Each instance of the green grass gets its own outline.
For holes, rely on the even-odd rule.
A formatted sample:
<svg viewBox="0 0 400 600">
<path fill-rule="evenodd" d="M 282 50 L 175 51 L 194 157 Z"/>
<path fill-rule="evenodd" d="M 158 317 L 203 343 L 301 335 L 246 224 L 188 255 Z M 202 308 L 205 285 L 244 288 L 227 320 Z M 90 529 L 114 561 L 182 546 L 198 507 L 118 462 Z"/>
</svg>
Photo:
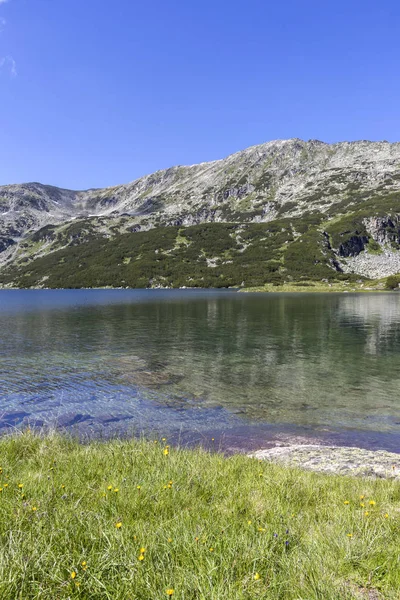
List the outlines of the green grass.
<svg viewBox="0 0 400 600">
<path fill-rule="evenodd" d="M 369 254 L 379 255 L 383 254 L 383 249 L 381 245 L 373 239 L 371 238 L 369 241 L 367 248 Z"/>
<path fill-rule="evenodd" d="M 225 457 L 217 453 L 166 447 L 167 441 L 145 441 L 141 440 L 96 442 L 85 445 L 55 434 L 41 437 L 28 431 L 17 436 L 3 438 L 0 443 L 2 473 L 0 499 L 0 596 L 2 600 L 57 599 L 71 598 L 126 600 L 153 600 L 167 598 L 166 589 L 174 589 L 173 599 L 182 600 L 286 599 L 293 600 L 375 598 L 398 599 L 400 586 L 399 533 L 400 485 L 392 481 L 370 480 L 317 474 L 275 465 L 242 456 Z"/>
<path fill-rule="evenodd" d="M 375 292 L 386 291 L 393 288 L 387 287 L 385 278 L 373 280 L 363 280 L 360 278 L 361 283 L 354 281 L 331 281 L 333 282 L 304 280 L 296 282 L 288 282 L 280 285 L 266 284 L 263 286 L 244 288 L 239 292 L 304 292 L 308 293 L 313 292 L 323 293 L 352 292 Z"/>
</svg>

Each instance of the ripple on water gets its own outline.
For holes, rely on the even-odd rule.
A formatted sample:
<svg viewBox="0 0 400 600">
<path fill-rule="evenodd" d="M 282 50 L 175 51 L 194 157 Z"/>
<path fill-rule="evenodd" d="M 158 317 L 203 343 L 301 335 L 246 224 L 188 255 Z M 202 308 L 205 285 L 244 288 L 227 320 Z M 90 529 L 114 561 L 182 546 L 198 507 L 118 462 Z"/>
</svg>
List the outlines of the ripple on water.
<svg viewBox="0 0 400 600">
<path fill-rule="evenodd" d="M 355 440 L 364 432 L 374 439 L 397 440 L 400 430 L 399 399 L 400 295 L 317 295 L 208 293 L 182 292 L 152 294 L 148 291 L 106 292 L 69 291 L 65 292 L 38 291 L 15 293 L 13 307 L 6 292 L 0 292 L 0 429 L 27 423 L 54 424 L 95 435 L 120 430 L 173 432 L 183 435 L 246 431 L 264 441 L 275 431 L 294 431 L 320 435 L 322 430 L 344 432 Z"/>
</svg>

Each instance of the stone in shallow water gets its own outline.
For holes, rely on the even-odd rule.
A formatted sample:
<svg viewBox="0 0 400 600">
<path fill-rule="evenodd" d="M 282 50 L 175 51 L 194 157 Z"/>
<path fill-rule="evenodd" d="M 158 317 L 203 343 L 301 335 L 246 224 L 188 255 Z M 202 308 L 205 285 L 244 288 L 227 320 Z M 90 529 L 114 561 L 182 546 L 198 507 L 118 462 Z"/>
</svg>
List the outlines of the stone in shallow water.
<svg viewBox="0 0 400 600">
<path fill-rule="evenodd" d="M 179 377 L 171 374 L 165 371 L 135 371 L 137 372 L 125 373 L 121 376 L 125 381 L 131 384 L 142 386 L 165 385 L 175 383 L 179 380 Z"/>
<path fill-rule="evenodd" d="M 0 427 L 16 426 L 22 422 L 25 418 L 30 416 L 30 413 L 22 411 L 11 412 L 5 413 L 1 416 L 0 421 Z"/>
<path fill-rule="evenodd" d="M 127 355 L 119 355 L 121 356 L 108 357 L 104 358 L 106 364 L 110 366 L 118 369 L 124 372 L 131 370 L 135 370 L 146 367 L 146 361 L 138 356 L 133 354 Z"/>
<path fill-rule="evenodd" d="M 57 425 L 60 427 L 71 427 L 77 424 L 90 421 L 93 421 L 93 417 L 89 414 L 84 414 L 78 413 L 76 414 L 67 414 L 63 415 L 57 419 Z"/>
</svg>

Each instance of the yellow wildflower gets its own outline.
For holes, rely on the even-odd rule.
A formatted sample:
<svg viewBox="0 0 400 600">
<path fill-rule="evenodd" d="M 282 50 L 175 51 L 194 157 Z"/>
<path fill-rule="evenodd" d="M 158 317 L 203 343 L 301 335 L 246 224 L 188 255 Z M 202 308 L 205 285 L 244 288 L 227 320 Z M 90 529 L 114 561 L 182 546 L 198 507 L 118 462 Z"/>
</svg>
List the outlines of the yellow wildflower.
<svg viewBox="0 0 400 600">
<path fill-rule="evenodd" d="M 139 561 L 143 561 L 144 559 L 144 554 L 140 554 L 138 558 Z"/>
<path fill-rule="evenodd" d="M 141 488 L 141 486 L 139 485 L 137 485 L 137 489 L 140 490 Z"/>
<path fill-rule="evenodd" d="M 347 536 L 348 537 L 350 538 L 354 536 L 353 535 L 352 533 L 348 533 Z"/>
<path fill-rule="evenodd" d="M 384 518 L 388 518 L 389 517 L 388 513 L 385 513 L 384 516 Z"/>
<path fill-rule="evenodd" d="M 23 484 L 21 482 L 19 485 L 18 483 L 18 488 L 21 489 L 23 488 Z"/>
<path fill-rule="evenodd" d="M 361 502 L 360 505 L 363 509 L 365 507 L 365 503 Z"/>
<path fill-rule="evenodd" d="M 165 448 L 163 451 L 163 453 L 166 457 L 169 453 L 169 452 L 168 448 Z"/>
<path fill-rule="evenodd" d="M 111 491 L 113 488 L 110 484 L 107 488 L 108 491 Z"/>
<path fill-rule="evenodd" d="M 166 590 L 166 594 L 170 597 L 174 594 L 174 589 L 170 588 Z"/>
<path fill-rule="evenodd" d="M 65 489 L 65 485 L 63 483 L 61 486 L 61 489 Z"/>
<path fill-rule="evenodd" d="M 170 543 L 172 542 L 172 539 L 170 538 L 169 537 L 167 541 Z"/>
<path fill-rule="evenodd" d="M 254 578 L 254 580 L 258 581 L 261 577 L 259 573 L 257 573 L 259 572 L 255 573 Z"/>
<path fill-rule="evenodd" d="M 369 503 L 370 506 L 374 506 L 376 505 L 376 501 L 372 500 L 370 500 Z"/>
<path fill-rule="evenodd" d="M 258 526 L 258 531 L 260 532 L 264 532 L 267 530 L 265 528 L 259 527 Z"/>
<path fill-rule="evenodd" d="M 37 511 L 37 507 L 35 506 L 33 506 L 32 509 L 32 511 Z"/>
<path fill-rule="evenodd" d="M 251 525 L 253 523 L 251 522 L 253 521 L 249 520 L 247 521 L 248 525 Z"/>
<path fill-rule="evenodd" d="M 196 537 L 194 538 L 197 543 L 199 541 L 199 537 Z"/>
<path fill-rule="evenodd" d="M 6 488 L 8 487 L 8 483 L 5 483 L 3 487 Z"/>
<path fill-rule="evenodd" d="M 117 529 L 120 529 L 122 526 L 122 522 L 118 521 L 120 522 L 117 522 L 115 526 L 116 526 Z"/>
<path fill-rule="evenodd" d="M 211 546 L 209 549 L 210 552 L 213 552 L 214 550 L 213 546 L 212 548 Z"/>
<path fill-rule="evenodd" d="M 75 586 L 78 587 L 80 587 L 81 583 L 80 585 L 80 582 L 75 582 Z"/>
<path fill-rule="evenodd" d="M 73 571 L 71 573 L 71 578 L 74 579 L 75 579 L 77 574 L 75 573 L 77 572 Z"/>
<path fill-rule="evenodd" d="M 3 490 L 2 487 L 1 489 L 0 487 L 0 494 Z"/>
<path fill-rule="evenodd" d="M 360 495 L 360 499 L 361 501 L 364 500 L 365 496 L 364 495 Z"/>
<path fill-rule="evenodd" d="M 81 562 L 81 566 L 84 567 L 88 566 L 87 565 L 87 560 L 86 562 L 85 560 Z"/>
<path fill-rule="evenodd" d="M 166 441 L 166 438 L 164 437 L 163 436 L 162 441 Z"/>
<path fill-rule="evenodd" d="M 114 492 L 117 493 L 119 492 L 119 488 L 114 488 Z"/>
<path fill-rule="evenodd" d="M 140 553 L 143 554 L 146 552 L 146 548 L 145 547 L 141 547 L 140 549 Z"/>
<path fill-rule="evenodd" d="M 366 515 L 364 516 L 369 516 L 369 512 L 367 511 L 366 510 L 364 514 Z"/>
<path fill-rule="evenodd" d="M 349 505 L 349 501 L 347 500 L 345 501 L 344 502 L 345 505 Z"/>
</svg>

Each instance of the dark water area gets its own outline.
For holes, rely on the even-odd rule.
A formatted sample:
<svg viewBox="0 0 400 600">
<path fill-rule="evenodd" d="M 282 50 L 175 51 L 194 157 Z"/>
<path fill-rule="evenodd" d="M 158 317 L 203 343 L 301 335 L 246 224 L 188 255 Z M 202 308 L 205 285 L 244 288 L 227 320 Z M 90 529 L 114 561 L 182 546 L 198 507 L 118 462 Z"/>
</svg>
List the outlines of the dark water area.
<svg viewBox="0 0 400 600">
<path fill-rule="evenodd" d="M 197 443 L 230 451 L 242 451 L 295 442 L 328 443 L 400 451 L 400 295 L 394 293 L 368 294 L 244 294 L 233 291 L 153 290 L 1 290 L 0 295 L 0 432 L 30 426 L 42 427 L 57 426 L 84 437 L 107 437 L 117 435 L 167 436 L 170 440 L 188 444 Z"/>
</svg>

